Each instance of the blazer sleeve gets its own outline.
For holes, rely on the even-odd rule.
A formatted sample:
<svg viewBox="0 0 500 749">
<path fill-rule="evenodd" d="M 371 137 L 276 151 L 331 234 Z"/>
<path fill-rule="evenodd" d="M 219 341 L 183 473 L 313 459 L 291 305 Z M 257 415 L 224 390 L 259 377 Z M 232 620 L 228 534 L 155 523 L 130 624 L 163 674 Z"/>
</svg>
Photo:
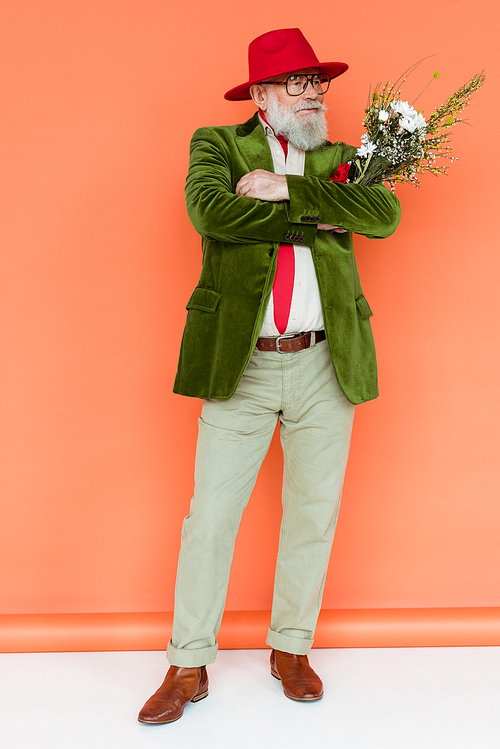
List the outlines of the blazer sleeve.
<svg viewBox="0 0 500 749">
<path fill-rule="evenodd" d="M 215 128 L 201 128 L 195 132 L 191 142 L 189 167 L 185 191 L 187 212 L 194 227 L 203 237 L 233 243 L 294 242 L 313 245 L 317 230 L 316 225 L 304 225 L 298 219 L 290 221 L 288 202 L 268 202 L 234 194 L 234 178 L 232 165 L 242 158 L 236 151 L 236 145 L 223 137 Z"/>
<path fill-rule="evenodd" d="M 381 184 L 370 186 L 332 182 L 311 176 L 304 177 L 289 175 L 287 179 L 290 197 L 289 214 L 291 222 L 298 222 L 309 216 L 319 217 L 319 223 L 335 225 L 354 233 L 361 234 L 371 238 L 384 238 L 390 236 L 395 230 L 400 220 L 401 212 L 399 201 L 393 193 Z"/>
</svg>

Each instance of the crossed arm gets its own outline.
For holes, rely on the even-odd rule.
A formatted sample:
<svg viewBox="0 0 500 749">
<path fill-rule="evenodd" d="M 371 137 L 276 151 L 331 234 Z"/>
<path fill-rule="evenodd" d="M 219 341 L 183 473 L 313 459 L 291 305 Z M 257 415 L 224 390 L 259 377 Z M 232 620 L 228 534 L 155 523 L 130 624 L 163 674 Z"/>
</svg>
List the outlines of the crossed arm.
<svg viewBox="0 0 500 749">
<path fill-rule="evenodd" d="M 262 169 L 258 169 L 244 175 L 239 181 L 235 190 L 236 194 L 256 199 L 273 202 L 277 202 L 290 199 L 286 176 L 276 174 Z M 318 230 L 333 231 L 337 233 L 344 233 L 348 230 L 329 224 L 317 224 Z"/>
<path fill-rule="evenodd" d="M 234 187 L 232 173 L 245 163 L 232 132 L 223 128 L 203 128 L 195 132 L 191 143 L 190 164 L 186 185 L 186 203 L 190 219 L 196 230 L 205 238 L 234 243 L 288 242 L 290 235 L 301 235 L 305 245 L 313 246 L 317 231 L 337 231 L 337 227 L 373 238 L 389 236 L 397 226 L 400 214 L 399 204 L 395 196 L 381 185 L 371 187 L 338 184 L 315 176 L 277 175 L 261 168 L 244 174 Z M 304 222 L 305 214 L 321 217 L 322 223 Z"/>
</svg>

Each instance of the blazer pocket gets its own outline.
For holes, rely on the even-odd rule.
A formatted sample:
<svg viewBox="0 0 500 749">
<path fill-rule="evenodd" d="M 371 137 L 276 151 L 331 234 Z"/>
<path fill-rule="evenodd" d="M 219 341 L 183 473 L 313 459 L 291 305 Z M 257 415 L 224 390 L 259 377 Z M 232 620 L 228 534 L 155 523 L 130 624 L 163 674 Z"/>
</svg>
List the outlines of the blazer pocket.
<svg viewBox="0 0 500 749">
<path fill-rule="evenodd" d="M 211 313 L 215 313 L 221 297 L 221 293 L 209 288 L 200 287 L 196 287 L 191 296 L 186 306 L 186 310 L 195 309 Z"/>
<path fill-rule="evenodd" d="M 373 315 L 373 313 L 364 295 L 362 295 L 356 299 L 356 303 L 357 309 L 362 318 L 368 318 Z"/>
</svg>

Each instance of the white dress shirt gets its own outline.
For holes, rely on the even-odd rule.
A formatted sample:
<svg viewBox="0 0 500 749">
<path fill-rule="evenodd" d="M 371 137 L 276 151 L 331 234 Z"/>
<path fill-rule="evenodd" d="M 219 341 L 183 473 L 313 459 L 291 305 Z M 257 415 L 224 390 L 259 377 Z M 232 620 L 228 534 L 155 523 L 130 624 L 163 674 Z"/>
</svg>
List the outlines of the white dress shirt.
<svg viewBox="0 0 500 749">
<path fill-rule="evenodd" d="M 288 324 L 284 335 L 323 329 L 324 325 L 318 285 L 310 248 L 307 246 L 294 244 L 295 270 L 293 291 Z M 304 175 L 305 157 L 305 152 L 288 143 L 288 153 L 286 158 L 282 147 L 270 126 L 259 117 L 267 138 L 272 156 L 275 174 L 284 174 Z M 272 292 L 260 334 L 261 337 L 275 337 L 280 335 L 274 320 L 274 309 L 273 294 Z"/>
</svg>

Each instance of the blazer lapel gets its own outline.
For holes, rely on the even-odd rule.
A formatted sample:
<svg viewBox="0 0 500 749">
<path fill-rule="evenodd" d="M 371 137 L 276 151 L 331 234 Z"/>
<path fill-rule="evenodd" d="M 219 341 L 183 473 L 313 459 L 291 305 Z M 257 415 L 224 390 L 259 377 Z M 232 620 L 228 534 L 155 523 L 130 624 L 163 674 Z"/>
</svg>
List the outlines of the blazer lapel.
<svg viewBox="0 0 500 749">
<path fill-rule="evenodd" d="M 313 151 L 306 152 L 305 169 L 305 174 L 328 180 L 335 168 L 340 164 L 341 153 L 339 148 L 334 144 L 329 143 Z"/>
<path fill-rule="evenodd" d="M 236 137 L 237 135 L 236 143 L 239 150 L 249 167 L 249 171 L 256 169 L 262 169 L 273 172 L 274 170 L 271 152 L 263 129 L 258 118 L 258 112 L 248 121 L 236 129 Z"/>
<path fill-rule="evenodd" d="M 266 136 L 256 113 L 251 119 L 239 126 L 236 131 L 236 144 L 238 149 L 248 166 L 248 172 L 257 169 L 263 169 L 274 172 L 272 156 Z M 337 144 L 327 143 L 326 145 L 313 151 L 306 152 L 305 163 L 305 174 L 328 180 L 340 163 L 342 156 L 342 147 Z"/>
</svg>

